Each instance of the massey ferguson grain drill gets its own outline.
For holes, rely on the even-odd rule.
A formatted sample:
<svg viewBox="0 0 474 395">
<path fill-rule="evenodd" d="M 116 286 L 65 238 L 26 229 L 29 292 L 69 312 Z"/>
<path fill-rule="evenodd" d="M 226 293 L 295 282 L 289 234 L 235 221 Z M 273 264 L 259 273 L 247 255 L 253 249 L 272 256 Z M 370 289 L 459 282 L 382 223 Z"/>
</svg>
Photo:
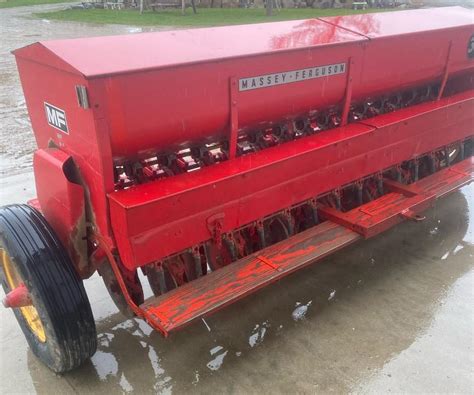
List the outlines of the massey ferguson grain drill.
<svg viewBox="0 0 474 395">
<path fill-rule="evenodd" d="M 437 199 L 473 181 L 474 92 L 474 31 L 472 11 L 455 7 L 226 27 L 41 42 L 14 51 L 38 148 L 33 156 L 37 198 L 27 204 L 0 208 L 0 246 L 5 307 L 12 307 L 33 352 L 56 373 L 73 369 L 96 351 L 96 328 L 82 281 L 98 270 L 119 310 L 143 318 L 164 336 L 358 240 L 370 238 L 405 220 L 422 221 L 422 211 L 432 206 Z M 145 275 L 155 296 L 145 301 L 137 270 Z"/>
</svg>

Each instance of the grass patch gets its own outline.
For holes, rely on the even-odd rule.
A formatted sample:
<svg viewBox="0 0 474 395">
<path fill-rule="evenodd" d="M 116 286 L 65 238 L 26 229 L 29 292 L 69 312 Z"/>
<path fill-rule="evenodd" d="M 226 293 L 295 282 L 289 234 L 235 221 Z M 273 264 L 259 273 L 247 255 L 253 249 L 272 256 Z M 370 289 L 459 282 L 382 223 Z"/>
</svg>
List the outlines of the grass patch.
<svg viewBox="0 0 474 395">
<path fill-rule="evenodd" d="M 44 4 L 51 4 L 68 2 L 71 1 L 75 1 L 73 0 L 8 0 L 0 2 L 0 9 L 3 8 L 10 8 L 24 6 L 28 6 Z"/>
<path fill-rule="evenodd" d="M 147 11 L 141 15 L 135 10 L 107 10 L 103 9 L 75 10 L 70 9 L 51 12 L 39 13 L 34 14 L 40 18 L 66 21 L 87 22 L 103 24 L 120 24 L 144 26 L 213 26 L 267 22 L 274 21 L 311 18 L 325 16 L 333 16 L 374 12 L 380 12 L 380 9 L 359 10 L 343 9 L 334 9 L 324 10 L 308 8 L 304 9 L 283 9 L 275 12 L 273 17 L 267 17 L 263 8 L 244 9 L 198 8 L 198 14 L 194 15 L 191 9 L 187 9 L 185 16 L 181 15 L 181 10 L 165 10 L 157 12 Z"/>
</svg>

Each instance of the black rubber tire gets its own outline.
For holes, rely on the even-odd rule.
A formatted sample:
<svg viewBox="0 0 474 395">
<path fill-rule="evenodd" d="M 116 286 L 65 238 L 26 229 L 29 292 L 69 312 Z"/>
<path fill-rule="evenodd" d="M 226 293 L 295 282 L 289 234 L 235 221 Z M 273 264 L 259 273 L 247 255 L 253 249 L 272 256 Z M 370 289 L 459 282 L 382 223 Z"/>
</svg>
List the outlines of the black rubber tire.
<svg viewBox="0 0 474 395">
<path fill-rule="evenodd" d="M 18 308 L 13 309 L 16 317 L 33 353 L 54 372 L 61 373 L 75 369 L 95 353 L 97 345 L 96 327 L 89 301 L 82 282 L 77 274 L 67 253 L 50 226 L 38 211 L 27 205 L 11 205 L 0 208 L 0 247 L 6 250 L 10 258 L 11 265 L 15 268 L 29 291 L 31 298 L 45 329 L 46 341 L 42 342 L 34 335 Z M 6 294 L 10 291 L 2 266 L 0 272 L 3 287 Z"/>
</svg>

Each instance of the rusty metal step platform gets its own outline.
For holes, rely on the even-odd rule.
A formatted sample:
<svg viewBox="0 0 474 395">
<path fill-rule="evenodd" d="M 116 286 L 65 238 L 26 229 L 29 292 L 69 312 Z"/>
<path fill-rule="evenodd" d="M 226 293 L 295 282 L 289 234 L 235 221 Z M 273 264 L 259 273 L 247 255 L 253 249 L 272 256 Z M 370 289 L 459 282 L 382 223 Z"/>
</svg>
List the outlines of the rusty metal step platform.
<svg viewBox="0 0 474 395">
<path fill-rule="evenodd" d="M 444 197 L 444 196 L 457 190 L 463 186 L 468 184 L 474 180 L 474 157 L 471 156 L 465 160 L 421 180 L 414 184 L 413 183 L 412 191 L 416 193 L 423 191 L 434 195 L 438 198 Z"/>
<path fill-rule="evenodd" d="M 341 212 L 331 207 L 323 206 L 319 206 L 319 211 L 322 216 L 332 221 L 349 228 L 367 238 L 374 236 L 401 222 L 406 219 L 422 220 L 422 217 L 417 214 L 432 206 L 436 198 L 434 194 L 412 194 L 408 189 L 404 190 L 402 184 L 392 183 L 385 181 L 385 188 L 389 187 L 393 185 L 397 188 L 397 192 L 391 192 L 369 203 L 347 212 Z"/>
<path fill-rule="evenodd" d="M 211 313 L 295 271 L 300 268 L 326 256 L 345 246 L 351 244 L 362 236 L 340 225 L 327 221 L 290 238 L 273 245 L 202 277 L 146 302 L 139 307 L 145 310 L 147 316 L 157 321 L 165 334 L 189 323 L 197 318 Z"/>
<path fill-rule="evenodd" d="M 431 205 L 434 200 L 460 188 L 473 180 L 474 166 L 473 158 L 471 157 L 461 162 L 410 185 L 400 184 L 386 180 L 385 185 L 391 191 L 379 199 L 344 213 L 323 206 L 323 214 L 328 220 L 312 228 L 271 246 L 160 296 L 149 299 L 140 307 L 149 323 L 166 336 L 170 332 L 186 325 L 198 318 L 208 315 L 273 282 L 342 248 L 360 239 L 373 236 L 406 219 L 418 219 L 417 215 Z"/>
</svg>

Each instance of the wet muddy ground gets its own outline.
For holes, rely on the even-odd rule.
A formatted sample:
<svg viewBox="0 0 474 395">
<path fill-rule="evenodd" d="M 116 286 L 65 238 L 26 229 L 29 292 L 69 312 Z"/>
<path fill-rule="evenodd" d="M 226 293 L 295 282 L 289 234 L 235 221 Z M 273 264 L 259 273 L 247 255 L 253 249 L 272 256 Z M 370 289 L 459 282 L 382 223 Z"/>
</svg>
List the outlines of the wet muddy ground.
<svg viewBox="0 0 474 395">
<path fill-rule="evenodd" d="M 11 311 L 0 308 L 0 388 L 3 393 L 99 393 L 122 392 L 149 393 L 303 393 L 352 392 L 371 393 L 394 392 L 445 392 L 472 393 L 474 385 L 474 186 L 469 186 L 439 202 L 422 223 L 406 223 L 369 241 L 354 245 L 249 297 L 205 320 L 200 321 L 165 340 L 140 319 L 123 319 L 111 302 L 98 275 L 85 282 L 97 323 L 99 347 L 92 360 L 76 371 L 62 376 L 55 375 L 37 361 L 29 350 Z M 31 155 L 35 145 L 31 131 L 11 50 L 38 40 L 104 34 L 133 33 L 141 29 L 123 26 L 100 26 L 27 19 L 32 10 L 54 8 L 58 6 L 36 7 L 0 10 L 1 41 L 0 90 L 0 204 L 23 202 L 35 195 L 31 166 Z"/>
</svg>

